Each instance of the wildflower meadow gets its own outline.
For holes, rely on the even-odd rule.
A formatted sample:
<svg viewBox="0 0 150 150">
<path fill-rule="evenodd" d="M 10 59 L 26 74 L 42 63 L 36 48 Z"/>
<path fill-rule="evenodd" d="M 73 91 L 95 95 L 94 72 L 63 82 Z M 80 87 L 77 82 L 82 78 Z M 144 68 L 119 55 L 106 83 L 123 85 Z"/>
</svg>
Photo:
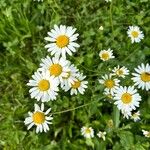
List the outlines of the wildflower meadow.
<svg viewBox="0 0 150 150">
<path fill-rule="evenodd" d="M 149 24 L 150 26 L 150 4 L 148 0 L 45 0 L 0 0 L 0 150 L 104 150 L 150 150 L 150 56 L 150 39 L 149 35 L 150 31 Z"/>
</svg>

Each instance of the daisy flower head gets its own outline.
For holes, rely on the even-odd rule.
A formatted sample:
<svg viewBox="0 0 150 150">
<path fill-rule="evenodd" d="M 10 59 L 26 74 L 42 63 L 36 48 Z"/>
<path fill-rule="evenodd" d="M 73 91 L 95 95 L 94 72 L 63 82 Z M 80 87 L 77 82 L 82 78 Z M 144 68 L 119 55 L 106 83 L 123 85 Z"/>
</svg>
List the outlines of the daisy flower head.
<svg viewBox="0 0 150 150">
<path fill-rule="evenodd" d="M 102 132 L 100 130 L 97 134 L 98 137 L 103 139 L 105 142 L 106 137 L 105 139 L 106 132 Z"/>
<path fill-rule="evenodd" d="M 104 93 L 103 93 L 106 97 L 105 101 L 106 100 L 107 100 L 111 103 L 113 99 L 113 95 L 111 94 L 109 89 L 104 89 Z"/>
<path fill-rule="evenodd" d="M 108 75 L 106 73 L 103 77 L 102 75 L 102 79 L 99 79 L 99 83 L 104 85 L 106 90 L 108 90 L 109 91 L 111 95 L 113 95 L 115 90 L 118 85 L 119 87 L 119 84 L 120 80 L 113 78 L 112 79 L 112 75 Z"/>
<path fill-rule="evenodd" d="M 144 136 L 148 138 L 150 138 L 150 131 L 142 130 Z"/>
<path fill-rule="evenodd" d="M 71 82 L 71 86 L 70 90 L 71 88 L 71 93 L 69 94 L 73 95 L 73 94 L 77 95 L 78 92 L 82 94 L 84 94 L 85 90 L 87 87 L 88 81 L 83 80 L 87 77 L 85 75 L 84 77 L 82 73 L 78 73 L 76 76 L 76 78 L 73 82 L 72 84 Z M 64 90 L 66 91 L 69 89 L 67 88 Z"/>
<path fill-rule="evenodd" d="M 54 76 L 56 78 L 61 82 L 63 81 L 63 78 L 67 77 L 68 73 L 66 73 L 70 71 L 68 64 L 69 66 L 69 61 L 68 61 L 65 59 L 61 57 L 60 58 L 58 57 L 54 57 L 50 58 L 48 55 L 45 59 L 42 59 L 42 63 L 40 64 L 41 68 L 39 68 L 39 70 L 44 71 L 48 71 L 50 75 L 50 76 Z"/>
<path fill-rule="evenodd" d="M 58 89 L 59 81 L 55 78 L 53 77 L 55 76 L 50 76 L 48 71 L 44 72 L 45 71 L 41 72 L 38 71 L 36 72 L 32 76 L 33 79 L 28 81 L 27 85 L 32 87 L 29 91 L 29 92 L 31 96 L 31 98 L 33 98 L 37 99 L 37 101 L 41 100 L 42 102 L 46 102 L 51 100 L 55 100 L 57 95 L 59 94 L 57 92 L 60 90 Z"/>
<path fill-rule="evenodd" d="M 49 115 L 48 117 L 48 115 L 51 110 L 51 108 L 50 108 L 46 111 L 44 113 L 44 105 L 42 102 L 41 107 L 39 105 L 35 104 L 34 107 L 34 112 L 28 112 L 29 116 L 29 117 L 26 118 L 24 122 L 26 126 L 27 124 L 28 128 L 27 127 L 28 131 L 34 124 L 36 127 L 36 133 L 43 132 L 43 131 L 46 132 L 50 129 L 49 128 L 48 124 L 52 124 L 51 120 L 53 119 L 52 115 Z"/>
<path fill-rule="evenodd" d="M 76 48 L 80 47 L 78 46 L 80 45 L 75 42 L 78 39 L 76 38 L 80 35 L 77 33 L 75 35 L 76 28 L 74 28 L 70 26 L 60 25 L 61 26 L 54 25 L 54 29 L 53 29 L 49 32 L 48 33 L 48 37 L 45 37 L 45 40 L 49 42 L 51 42 L 44 47 L 49 49 L 47 50 L 52 53 L 51 54 L 51 55 L 55 55 L 54 54 L 59 56 L 62 55 L 62 57 L 66 58 L 66 53 L 68 53 L 71 57 L 72 53 L 72 52 L 76 52 Z"/>
<path fill-rule="evenodd" d="M 117 105 L 118 109 L 122 111 L 123 113 L 126 112 L 126 113 L 136 109 L 136 107 L 139 107 L 139 101 L 141 101 L 141 96 L 138 94 L 136 89 L 132 86 L 127 87 L 125 86 L 126 87 L 119 86 L 121 87 L 117 87 L 115 91 L 114 98 L 114 100 L 116 100 L 114 104 Z"/>
<path fill-rule="evenodd" d="M 132 79 L 135 84 L 133 85 L 137 86 L 143 90 L 146 89 L 144 90 L 149 91 L 150 89 L 150 65 L 147 63 L 145 66 L 143 63 L 136 68 L 135 69 L 136 73 L 132 73 L 132 74 L 134 77 Z"/>
<path fill-rule="evenodd" d="M 93 138 L 94 136 L 94 131 L 92 127 L 87 127 L 83 126 L 81 129 L 81 134 L 86 138 Z"/>
<path fill-rule="evenodd" d="M 113 75 L 115 75 L 119 77 L 125 78 L 126 75 L 129 75 L 129 71 L 125 66 L 121 67 L 119 65 L 116 67 L 114 67 L 113 71 L 112 69 Z"/>
<path fill-rule="evenodd" d="M 136 111 L 138 112 L 133 113 L 131 117 L 132 120 L 133 118 L 134 122 L 136 122 L 140 120 L 140 111 Z"/>
<path fill-rule="evenodd" d="M 131 38 L 131 42 L 133 43 L 136 42 L 134 43 L 139 43 L 144 37 L 144 35 L 142 31 L 139 30 L 141 29 L 137 26 L 129 26 L 129 28 L 127 32 L 129 38 L 130 37 Z"/>
<path fill-rule="evenodd" d="M 100 59 L 104 61 L 106 61 L 110 59 L 115 58 L 115 56 L 113 56 L 113 50 L 111 50 L 110 48 L 107 50 L 101 50 L 99 54 Z"/>
<path fill-rule="evenodd" d="M 71 87 L 72 83 L 73 85 L 75 81 L 77 81 L 76 77 L 79 71 L 74 65 L 75 64 L 71 64 L 70 62 L 69 69 L 70 71 L 67 72 L 67 76 L 65 77 L 63 77 L 63 79 L 61 83 L 61 88 L 65 90 L 66 91 L 68 91 Z"/>
</svg>

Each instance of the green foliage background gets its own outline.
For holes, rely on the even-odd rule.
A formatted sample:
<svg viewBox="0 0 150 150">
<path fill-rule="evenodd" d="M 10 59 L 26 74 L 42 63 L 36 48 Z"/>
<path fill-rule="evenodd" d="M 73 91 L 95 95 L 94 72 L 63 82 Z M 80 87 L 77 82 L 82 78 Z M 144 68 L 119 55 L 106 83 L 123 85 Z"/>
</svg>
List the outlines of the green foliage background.
<svg viewBox="0 0 150 150">
<path fill-rule="evenodd" d="M 104 73 L 109 73 L 108 69 L 118 65 L 124 65 L 129 68 L 131 72 L 138 65 L 143 62 L 148 62 L 150 54 L 150 38 L 149 36 L 150 30 L 149 26 L 150 22 L 150 6 L 148 0 L 112 0 L 112 3 L 107 3 L 103 0 L 44 0 L 44 2 L 34 2 L 31 0 L 0 0 L 0 149 L 9 150 L 89 150 L 106 150 L 132 150 L 148 150 L 150 146 L 149 139 L 144 137 L 141 130 L 144 129 L 150 130 L 150 116 L 149 112 L 150 106 L 149 92 L 139 90 L 142 100 L 140 107 L 141 115 L 141 121 L 136 123 L 131 120 L 127 120 L 120 116 L 120 124 L 117 128 L 113 114 L 113 104 L 103 100 L 103 87 L 99 84 L 97 79 L 101 77 Z M 48 133 L 36 134 L 33 127 L 29 132 L 23 122 L 26 116 L 28 111 L 33 111 L 33 106 L 36 100 L 30 98 L 26 84 L 38 67 L 41 59 L 45 57 L 48 53 L 44 47 L 45 43 L 44 37 L 47 36 L 47 32 L 52 28 L 54 24 L 59 24 L 70 25 L 77 28 L 77 31 L 80 35 L 78 42 L 81 46 L 73 56 L 67 58 L 86 74 L 89 86 L 84 95 L 70 96 L 69 92 L 67 93 L 60 92 L 57 100 L 46 104 L 46 107 L 52 107 L 52 112 L 55 113 L 89 103 L 89 105 L 75 110 L 64 113 L 53 114 L 54 119 L 52 124 Z M 107 132 L 106 141 L 103 141 L 96 136 L 92 140 L 87 140 L 81 136 L 80 129 L 85 125 L 93 127 L 96 133 L 100 130 Z M 129 25 L 138 25 L 144 33 L 145 37 L 140 43 L 131 44 L 126 32 Z M 100 50 L 109 48 L 113 49 L 116 58 L 105 63 L 100 60 L 98 55 Z M 122 85 L 131 85 L 130 75 L 127 79 L 122 81 Z M 103 31 L 98 30 L 101 25 L 104 27 Z"/>
</svg>

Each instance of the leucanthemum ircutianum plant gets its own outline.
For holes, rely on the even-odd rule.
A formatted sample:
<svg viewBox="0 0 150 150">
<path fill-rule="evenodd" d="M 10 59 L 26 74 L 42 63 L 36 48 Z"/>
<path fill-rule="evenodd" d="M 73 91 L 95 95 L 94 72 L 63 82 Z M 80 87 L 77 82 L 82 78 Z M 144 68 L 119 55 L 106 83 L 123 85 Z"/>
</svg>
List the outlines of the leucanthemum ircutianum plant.
<svg viewBox="0 0 150 150">
<path fill-rule="evenodd" d="M 59 94 L 57 93 L 59 90 L 58 88 L 59 82 L 57 78 L 54 78 L 54 76 L 50 76 L 48 71 L 44 71 L 40 72 L 39 71 L 35 72 L 32 76 L 33 79 L 28 81 L 27 85 L 32 87 L 29 91 L 29 92 L 31 96 L 31 98 L 34 98 L 38 100 L 36 101 L 40 101 L 41 100 L 42 102 L 46 102 L 51 100 L 55 100 L 57 95 Z"/>
<path fill-rule="evenodd" d="M 109 90 L 110 94 L 113 95 L 116 88 L 117 86 L 118 88 L 120 80 L 116 78 L 113 78 L 111 74 L 107 75 L 106 73 L 103 77 L 102 75 L 102 79 L 99 79 L 99 83 L 104 85 L 106 90 Z"/>
<path fill-rule="evenodd" d="M 76 78 L 79 72 L 79 71 L 75 66 L 73 63 L 72 65 L 70 61 L 69 63 L 69 71 L 67 72 L 67 76 L 65 77 L 63 77 L 63 79 L 61 83 L 61 88 L 66 91 L 68 91 L 74 83 L 74 82 L 78 80 Z"/>
<path fill-rule="evenodd" d="M 34 112 L 28 112 L 29 117 L 26 118 L 24 122 L 26 126 L 27 124 L 28 128 L 27 126 L 28 131 L 32 126 L 34 126 L 35 124 L 36 128 L 36 133 L 43 132 L 43 131 L 46 132 L 49 130 L 49 126 L 47 125 L 52 124 L 51 120 L 53 119 L 52 115 L 49 115 L 48 117 L 49 112 L 50 114 L 51 108 L 50 108 L 46 111 L 44 113 L 44 105 L 42 102 L 41 107 L 39 105 L 35 104 L 34 105 Z"/>
<path fill-rule="evenodd" d="M 73 95 L 75 94 L 76 96 L 79 91 L 80 94 L 84 94 L 85 90 L 87 87 L 88 81 L 83 80 L 87 77 L 82 74 L 84 73 L 78 73 L 77 75 L 76 73 L 76 78 L 72 84 L 71 82 L 71 87 L 68 87 L 67 89 L 67 86 L 65 90 L 67 91 L 70 90 L 70 94 Z"/>
<path fill-rule="evenodd" d="M 144 90 L 149 91 L 150 89 L 150 65 L 147 63 L 145 66 L 143 63 L 136 68 L 135 69 L 136 73 L 132 73 L 132 75 L 135 77 L 132 77 L 132 79 L 134 83 L 135 86 L 139 86 L 137 87 L 140 88 L 143 90 L 146 89 Z"/>
<path fill-rule="evenodd" d="M 127 32 L 129 38 L 130 37 L 131 38 L 131 42 L 133 43 L 136 42 L 134 43 L 139 43 L 144 37 L 144 35 L 142 31 L 139 30 L 141 29 L 137 26 L 129 26 L 129 28 Z"/>
<path fill-rule="evenodd" d="M 64 80 L 62 79 L 68 76 L 68 72 L 70 71 L 69 66 L 69 61 L 61 57 L 60 58 L 58 57 L 54 57 L 50 58 L 48 55 L 45 59 L 42 59 L 42 63 L 40 63 L 41 68 L 39 68 L 39 70 L 44 71 L 48 71 L 51 77 L 52 76 L 53 76 L 59 80 L 59 82 L 61 82 Z"/>
<path fill-rule="evenodd" d="M 70 26 L 60 25 L 61 26 L 54 25 L 54 29 L 53 29 L 49 32 L 48 33 L 48 37 L 45 37 L 45 40 L 49 42 L 51 42 L 44 47 L 47 48 L 48 48 L 48 52 L 51 52 L 51 55 L 55 55 L 60 56 L 60 55 L 65 58 L 66 58 L 66 53 L 70 55 L 71 56 L 73 52 L 76 52 L 76 48 L 80 47 L 78 46 L 80 45 L 75 42 L 76 41 L 79 35 L 78 33 L 75 33 L 76 30 L 77 29 Z"/>
<path fill-rule="evenodd" d="M 121 67 L 118 65 L 117 67 L 113 67 L 115 68 L 111 71 L 113 72 L 112 75 L 115 75 L 119 77 L 125 78 L 126 75 L 129 75 L 129 71 L 125 66 Z"/>
<path fill-rule="evenodd" d="M 107 50 L 101 50 L 99 54 L 100 59 L 104 61 L 108 61 L 110 59 L 115 58 L 115 56 L 113 56 L 113 50 L 111 50 L 110 48 Z"/>
<path fill-rule="evenodd" d="M 94 131 L 92 127 L 87 127 L 83 126 L 81 129 L 81 134 L 86 138 L 93 138 L 94 136 Z"/>
<path fill-rule="evenodd" d="M 141 100 L 141 97 L 137 91 L 134 86 L 124 87 L 120 86 L 115 89 L 114 100 L 115 100 L 114 104 L 117 105 L 118 109 L 121 110 L 121 111 L 127 119 L 130 115 L 131 117 L 131 112 L 132 110 L 136 110 L 136 107 L 139 107 L 139 104 Z"/>
</svg>

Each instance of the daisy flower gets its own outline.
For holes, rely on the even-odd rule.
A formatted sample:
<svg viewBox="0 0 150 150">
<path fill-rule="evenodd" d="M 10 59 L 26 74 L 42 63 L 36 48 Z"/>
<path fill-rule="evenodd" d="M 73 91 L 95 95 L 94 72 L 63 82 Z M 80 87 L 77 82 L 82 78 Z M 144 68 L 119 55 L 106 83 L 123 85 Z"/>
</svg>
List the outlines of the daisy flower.
<svg viewBox="0 0 150 150">
<path fill-rule="evenodd" d="M 102 132 L 100 130 L 97 134 L 98 137 L 103 139 L 105 142 L 106 137 L 105 139 L 106 132 Z"/>
<path fill-rule="evenodd" d="M 83 126 L 81 129 L 81 134 L 86 138 L 93 138 L 94 136 L 94 131 L 92 127 L 87 127 Z"/>
<path fill-rule="evenodd" d="M 109 89 L 104 89 L 104 93 L 102 93 L 106 96 L 106 100 L 109 100 L 107 101 L 112 102 L 113 98 L 113 95 L 111 94 Z"/>
<path fill-rule="evenodd" d="M 54 25 L 54 29 L 53 29 L 49 32 L 48 33 L 48 37 L 45 37 L 45 40 L 49 42 L 51 42 L 44 47 L 49 49 L 47 50 L 52 53 L 51 54 L 51 55 L 55 55 L 54 54 L 59 56 L 61 55 L 66 58 L 66 53 L 69 53 L 67 54 L 72 55 L 72 52 L 76 52 L 76 48 L 80 47 L 78 46 L 80 45 L 75 42 L 76 41 L 78 36 L 79 36 L 79 34 L 75 34 L 76 28 L 74 28 L 70 26 L 60 25 L 61 26 Z"/>
<path fill-rule="evenodd" d="M 119 65 L 116 67 L 114 67 L 113 71 L 112 69 L 113 75 L 117 75 L 116 76 L 124 78 L 126 76 L 124 75 L 129 75 L 129 71 L 125 66 L 121 67 Z"/>
<path fill-rule="evenodd" d="M 82 75 L 84 74 L 82 74 L 78 73 L 76 76 L 76 80 L 73 80 L 75 81 L 71 84 L 71 88 L 69 89 L 71 89 L 71 93 L 69 94 L 73 95 L 74 93 L 76 96 L 78 91 L 79 93 L 84 94 L 85 90 L 87 87 L 88 81 L 84 81 L 84 79 L 87 77 Z M 63 89 L 66 91 L 69 90 L 67 87 Z"/>
<path fill-rule="evenodd" d="M 39 70 L 44 71 L 48 71 L 50 75 L 50 76 L 54 76 L 54 77 L 59 79 L 60 82 L 64 81 L 63 80 L 63 78 L 67 77 L 68 73 L 66 73 L 70 71 L 68 64 L 69 66 L 69 61 L 68 61 L 65 59 L 61 57 L 62 58 L 57 57 L 53 57 L 52 60 L 48 55 L 46 58 L 41 60 L 43 62 L 41 63 L 40 64 L 41 68 L 39 68 Z"/>
<path fill-rule="evenodd" d="M 150 136 L 150 132 L 145 130 L 142 130 L 144 136 L 149 138 Z"/>
<path fill-rule="evenodd" d="M 118 109 L 122 111 L 129 112 L 136 109 L 136 107 L 139 107 L 139 101 L 141 101 L 141 96 L 138 94 L 136 89 L 132 86 L 127 87 L 125 86 L 126 87 L 119 86 L 121 87 L 117 87 L 115 91 L 114 98 L 114 100 L 116 100 L 114 104 L 117 105 Z"/>
<path fill-rule="evenodd" d="M 104 61 L 106 61 L 110 59 L 115 58 L 113 55 L 113 50 L 110 49 L 110 48 L 107 50 L 101 50 L 99 54 L 100 59 Z"/>
<path fill-rule="evenodd" d="M 144 35 L 142 31 L 141 32 L 138 26 L 129 26 L 129 28 L 127 32 L 129 38 L 130 37 L 133 44 L 135 41 L 135 43 L 139 43 L 141 40 L 142 39 L 144 38 Z"/>
<path fill-rule="evenodd" d="M 113 75 L 109 75 L 105 74 L 106 75 L 102 76 L 102 79 L 99 79 L 99 83 L 104 85 L 106 90 L 109 90 L 111 95 L 113 95 L 115 90 L 118 85 L 119 87 L 119 82 L 121 81 L 117 79 L 113 79 L 112 76 Z"/>
<path fill-rule="evenodd" d="M 50 76 L 48 72 L 40 72 L 39 71 L 35 72 L 32 76 L 33 79 L 28 81 L 27 85 L 32 87 L 29 91 L 29 92 L 31 96 L 31 98 L 35 98 L 39 101 L 40 99 L 42 102 L 46 102 L 50 100 L 55 100 L 57 95 L 59 94 L 57 93 L 59 89 L 58 88 L 59 83 L 57 79 L 55 78 L 53 77 L 55 76 Z"/>
<path fill-rule="evenodd" d="M 47 116 L 51 110 L 51 108 L 49 108 L 45 113 L 44 110 L 44 104 L 42 103 L 40 108 L 39 105 L 35 104 L 34 107 L 34 112 L 32 113 L 33 112 L 28 112 L 29 116 L 29 117 L 26 118 L 24 122 L 26 126 L 27 124 L 28 128 L 27 127 L 28 131 L 34 124 L 36 127 L 36 133 L 43 132 L 43 131 L 46 132 L 50 129 L 49 128 L 48 124 L 52 124 L 51 120 L 53 119 L 52 115 Z"/>
<path fill-rule="evenodd" d="M 78 73 L 79 70 L 74 66 L 75 65 L 70 63 L 69 68 L 70 71 L 67 72 L 67 76 L 65 77 L 63 77 L 63 79 L 61 83 L 61 88 L 65 90 L 66 91 L 68 91 L 71 87 L 72 84 L 74 84 L 74 81 L 77 81 L 76 77 Z"/>
<path fill-rule="evenodd" d="M 134 113 L 133 113 L 131 117 L 131 119 L 135 120 L 133 121 L 136 122 L 140 120 L 140 112 L 138 111 Z"/>
<path fill-rule="evenodd" d="M 150 89 L 150 65 L 147 63 L 145 66 L 143 63 L 136 68 L 135 69 L 136 73 L 132 73 L 132 74 L 134 77 L 132 79 L 134 82 L 136 86 L 139 86 L 137 87 L 142 89 L 142 90 L 146 89 L 144 90 L 149 91 Z"/>
</svg>

